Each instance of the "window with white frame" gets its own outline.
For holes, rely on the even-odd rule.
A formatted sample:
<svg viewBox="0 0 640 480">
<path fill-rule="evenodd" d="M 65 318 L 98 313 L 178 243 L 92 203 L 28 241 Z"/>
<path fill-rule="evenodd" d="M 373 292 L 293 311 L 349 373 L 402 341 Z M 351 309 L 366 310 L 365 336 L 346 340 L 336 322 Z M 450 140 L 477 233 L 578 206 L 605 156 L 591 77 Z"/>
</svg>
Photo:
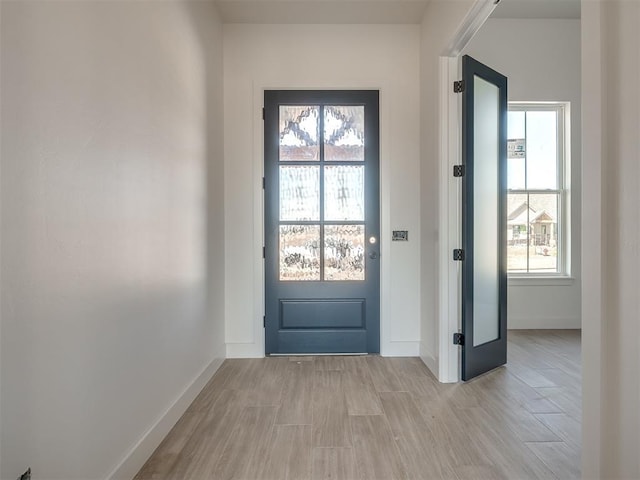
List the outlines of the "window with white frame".
<svg viewBox="0 0 640 480">
<path fill-rule="evenodd" d="M 508 176 L 507 217 L 507 267 L 509 275 L 566 275 L 568 226 L 566 211 L 566 198 L 567 172 L 565 116 L 567 103 L 510 103 L 508 115 Z"/>
</svg>

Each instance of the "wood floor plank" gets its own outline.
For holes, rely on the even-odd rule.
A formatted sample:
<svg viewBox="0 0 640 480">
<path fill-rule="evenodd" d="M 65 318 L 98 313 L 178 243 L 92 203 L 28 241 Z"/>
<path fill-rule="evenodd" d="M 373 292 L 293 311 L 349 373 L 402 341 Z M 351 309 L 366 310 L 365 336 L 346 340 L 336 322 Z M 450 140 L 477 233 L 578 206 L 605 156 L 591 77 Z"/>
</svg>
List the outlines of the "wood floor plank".
<svg viewBox="0 0 640 480">
<path fill-rule="evenodd" d="M 345 356 L 332 356 L 328 355 L 326 356 L 318 356 L 315 362 L 315 366 L 317 370 L 337 370 L 342 371 L 346 368 L 344 366 L 345 360 Z"/>
<path fill-rule="evenodd" d="M 240 364 L 242 367 L 237 376 L 229 380 L 226 386 L 230 389 L 240 390 L 247 393 L 247 406 L 276 406 L 280 405 L 282 396 L 282 390 L 286 376 L 292 366 L 287 357 L 270 357 L 262 359 L 242 359 Z"/>
<path fill-rule="evenodd" d="M 550 388 L 540 388 L 536 389 L 540 395 L 557 405 L 565 413 L 581 423 L 582 415 L 582 405 L 580 393 L 568 388 L 560 387 L 552 387 Z"/>
<path fill-rule="evenodd" d="M 175 469 L 175 465 L 184 457 L 183 452 L 185 446 L 189 441 L 193 432 L 204 415 L 200 412 L 190 412 L 183 415 L 134 478 L 134 480 L 151 480 L 159 477 L 166 478 L 170 478 L 171 472 Z"/>
<path fill-rule="evenodd" d="M 577 393 L 581 392 L 581 381 L 575 377 L 567 373 L 560 369 L 556 368 L 546 369 L 537 370 L 540 374 L 547 378 L 557 386 L 560 386 L 566 389 L 570 389 Z M 540 387 L 545 387 L 541 385 Z"/>
<path fill-rule="evenodd" d="M 467 426 L 466 430 L 468 438 L 465 444 L 472 444 L 477 448 L 484 459 L 484 465 L 490 465 L 498 469 L 505 476 L 510 479 L 557 479 L 552 471 L 537 457 L 533 453 L 521 447 L 524 445 L 511 429 L 508 421 L 501 422 L 489 416 L 482 407 L 467 409 L 461 409 L 457 411 L 458 419 Z"/>
<path fill-rule="evenodd" d="M 575 419 L 564 413 L 552 413 L 550 414 L 536 414 L 535 417 L 544 424 L 557 435 L 570 447 L 579 450 L 582 438 L 582 431 L 580 422 L 576 421 Z"/>
<path fill-rule="evenodd" d="M 559 369 L 568 375 L 570 375 L 576 381 L 581 382 L 582 375 L 581 358 L 574 358 L 568 355 L 555 355 L 553 363 L 554 367 Z"/>
<path fill-rule="evenodd" d="M 313 448 L 312 455 L 312 480 L 353 480 L 357 478 L 355 460 L 352 448 Z"/>
<path fill-rule="evenodd" d="M 540 373 L 542 371 L 531 368 L 527 365 L 519 364 L 512 362 L 507 367 L 511 373 L 512 373 L 526 384 L 533 388 L 559 386 L 546 376 Z"/>
<path fill-rule="evenodd" d="M 574 449 L 569 447 L 563 442 L 546 442 L 544 443 L 526 443 L 527 447 L 531 449 L 537 457 L 547 465 L 549 469 L 553 471 L 558 479 L 566 480 L 581 479 L 580 459 L 580 455 L 576 453 Z"/>
<path fill-rule="evenodd" d="M 506 475 L 499 467 L 483 465 L 464 465 L 455 467 L 454 470 L 456 477 L 460 480 L 511 480 Z"/>
<path fill-rule="evenodd" d="M 358 477 L 362 480 L 382 479 L 387 480 L 403 479 L 409 477 L 404 467 L 393 435 L 385 417 L 381 415 L 369 415 L 365 416 L 349 416 L 352 431 L 354 452 Z"/>
<path fill-rule="evenodd" d="M 313 439 L 312 443 L 314 447 L 350 447 L 352 443 L 351 432 L 348 417 L 347 404 L 343 384 L 343 372 L 337 371 L 315 371 L 314 378 L 312 416 L 313 428 Z"/>
<path fill-rule="evenodd" d="M 439 387 L 439 383 L 420 359 L 415 357 L 402 357 L 400 358 L 390 358 L 386 359 L 395 370 L 400 384 L 400 391 L 407 391 L 417 396 L 424 397 L 434 397 L 438 395 Z"/>
<path fill-rule="evenodd" d="M 414 378 L 415 377 L 425 377 L 437 384 L 437 380 L 422 361 L 419 357 L 383 357 L 392 367 L 397 375 L 401 375 Z"/>
<path fill-rule="evenodd" d="M 248 389 L 252 387 L 252 383 L 255 378 L 257 369 L 261 368 L 261 359 L 228 359 L 223 363 L 223 367 L 228 366 L 234 370 L 234 374 L 230 375 L 225 385 L 226 388 L 233 390 L 237 390 Z M 219 374 L 216 371 L 216 376 Z"/>
<path fill-rule="evenodd" d="M 551 442 L 562 440 L 541 422 L 531 413 L 517 404 L 496 396 L 489 402 L 484 403 L 482 407 L 488 418 L 492 419 L 497 425 L 503 425 L 515 434 L 521 442 Z"/>
<path fill-rule="evenodd" d="M 238 424 L 246 404 L 247 396 L 241 391 L 225 389 L 204 420 L 193 432 L 192 436 L 179 461 L 170 473 L 183 480 L 198 480 L 212 475 L 218 462 L 222 455 L 227 444 Z"/>
<path fill-rule="evenodd" d="M 272 434 L 269 444 L 268 456 L 262 460 L 263 469 L 255 478 L 263 480 L 310 480 L 312 468 L 311 459 L 311 448 L 312 429 L 311 425 L 275 425 Z"/>
<path fill-rule="evenodd" d="M 292 367 L 285 357 L 274 357 L 272 358 L 265 358 L 260 368 L 256 370 L 251 378 L 252 382 L 252 386 L 248 388 L 250 395 L 247 405 L 256 406 L 277 406 L 281 404 L 282 398 L 282 392 L 284 384 L 284 380 Z"/>
<path fill-rule="evenodd" d="M 473 380 L 469 383 L 474 388 L 482 403 L 491 400 L 494 396 L 493 392 L 501 391 L 501 396 L 513 403 L 519 404 L 523 404 L 531 400 L 536 399 L 541 397 L 537 390 L 531 387 L 514 375 L 507 366 L 506 368 L 500 368 Z"/>
<path fill-rule="evenodd" d="M 245 480 L 251 478 L 256 478 L 256 472 L 260 470 L 268 449 L 268 443 L 274 422 L 276 411 L 276 407 L 257 407 L 251 406 L 244 408 L 235 428 L 225 447 L 213 473 L 212 477 L 221 480 Z"/>
<path fill-rule="evenodd" d="M 536 399 L 527 400 L 522 404 L 525 409 L 531 413 L 536 414 L 559 413 L 564 413 L 562 409 L 556 404 L 550 400 L 544 397 L 534 398 Z"/>
<path fill-rule="evenodd" d="M 407 392 L 381 392 L 381 398 L 384 411 L 389 423 L 409 478 L 416 479 L 423 479 L 426 471 L 434 478 L 454 478 L 455 474 L 448 449 L 451 445 L 445 445 L 442 436 L 436 437 L 414 402 L 411 394 Z M 470 449 L 466 446 L 461 452 L 468 453 Z"/>
<path fill-rule="evenodd" d="M 343 375 L 344 381 L 344 391 L 349 415 L 379 415 L 383 413 L 381 404 L 364 357 L 347 357 L 345 360 L 345 370 Z"/>
<path fill-rule="evenodd" d="M 421 409 L 421 414 L 425 420 L 431 435 L 430 439 L 421 441 L 425 442 L 434 453 L 439 464 L 443 464 L 443 470 L 446 465 L 454 466 L 467 465 L 485 465 L 486 461 L 482 451 L 469 438 L 469 426 L 462 421 L 459 412 L 470 409 L 459 409 L 446 402 L 435 405 L 431 401 Z"/>
<path fill-rule="evenodd" d="M 553 367 L 552 360 L 549 355 L 541 353 L 540 348 L 529 341 L 520 344 L 512 342 L 509 342 L 507 351 L 508 359 L 508 366 L 516 363 L 521 364 L 534 369 L 551 368 Z"/>
<path fill-rule="evenodd" d="M 453 408 L 471 408 L 479 406 L 483 401 L 483 394 L 482 390 L 478 389 L 474 383 L 458 383 L 456 384 L 450 384 L 451 389 L 439 391 L 438 395 L 442 401 L 446 401 L 450 403 Z M 443 393 L 447 393 L 444 396 Z"/>
<path fill-rule="evenodd" d="M 212 408 L 228 384 L 234 376 L 239 374 L 242 370 L 242 364 L 235 359 L 228 360 L 224 361 L 214 376 L 207 384 L 189 407 L 189 411 L 206 411 Z"/>
<path fill-rule="evenodd" d="M 313 421 L 313 414 L 312 401 L 313 395 L 314 363 L 306 361 L 292 363 L 290 370 L 285 378 L 282 392 L 281 401 L 276 419 L 276 424 L 300 425 L 305 424 L 311 425 Z"/>
<path fill-rule="evenodd" d="M 238 392 L 224 389 L 212 408 L 207 412 L 186 413 L 180 420 L 165 441 L 172 445 L 167 457 L 162 451 L 158 451 L 150 458 L 151 463 L 155 459 L 165 460 L 166 464 L 154 472 L 151 466 L 142 469 L 147 473 L 152 472 L 152 476 L 144 476 L 140 478 L 161 478 L 167 480 L 180 480 L 197 479 L 210 475 L 226 444 L 227 440 L 237 425 L 237 420 L 243 407 L 242 395 Z M 188 423 L 181 427 L 186 419 Z M 167 462 L 167 458 L 174 460 Z"/>
<path fill-rule="evenodd" d="M 377 392 L 390 391 L 403 391 L 403 387 L 391 363 L 384 358 L 376 355 L 366 357 L 366 363 L 369 370 L 372 381 Z"/>
</svg>

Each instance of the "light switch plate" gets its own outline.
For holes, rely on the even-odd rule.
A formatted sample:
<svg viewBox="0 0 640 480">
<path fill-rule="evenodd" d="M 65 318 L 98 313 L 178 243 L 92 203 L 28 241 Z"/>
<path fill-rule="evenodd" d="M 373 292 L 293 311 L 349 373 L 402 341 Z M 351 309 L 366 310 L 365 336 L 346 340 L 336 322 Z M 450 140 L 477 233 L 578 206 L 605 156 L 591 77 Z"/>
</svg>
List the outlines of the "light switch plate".
<svg viewBox="0 0 640 480">
<path fill-rule="evenodd" d="M 408 231 L 406 230 L 394 230 L 392 233 L 392 241 L 408 241 Z"/>
</svg>

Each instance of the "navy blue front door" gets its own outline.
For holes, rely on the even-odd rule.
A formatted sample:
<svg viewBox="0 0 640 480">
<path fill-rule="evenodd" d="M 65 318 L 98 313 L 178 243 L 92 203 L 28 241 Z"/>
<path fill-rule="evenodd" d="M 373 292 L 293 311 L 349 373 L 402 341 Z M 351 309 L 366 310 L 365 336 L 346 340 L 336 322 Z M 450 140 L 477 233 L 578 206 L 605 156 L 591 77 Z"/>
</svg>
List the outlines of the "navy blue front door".
<svg viewBox="0 0 640 480">
<path fill-rule="evenodd" d="M 379 114 L 378 91 L 296 91 L 265 91 L 264 139 L 265 145 L 265 330 L 267 354 L 322 353 L 379 353 L 379 287 L 380 283 L 379 192 Z"/>
</svg>

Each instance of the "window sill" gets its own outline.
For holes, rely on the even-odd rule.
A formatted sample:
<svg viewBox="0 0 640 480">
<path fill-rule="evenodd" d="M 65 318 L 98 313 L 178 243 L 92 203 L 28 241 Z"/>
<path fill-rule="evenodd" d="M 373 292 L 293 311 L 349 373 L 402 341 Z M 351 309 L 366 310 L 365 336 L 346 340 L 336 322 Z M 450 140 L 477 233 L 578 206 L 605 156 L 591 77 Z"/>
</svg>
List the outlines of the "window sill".
<svg viewBox="0 0 640 480">
<path fill-rule="evenodd" d="M 565 276 L 520 276 L 508 275 L 508 286 L 568 286 L 573 285 L 575 281 L 575 277 Z"/>
</svg>

